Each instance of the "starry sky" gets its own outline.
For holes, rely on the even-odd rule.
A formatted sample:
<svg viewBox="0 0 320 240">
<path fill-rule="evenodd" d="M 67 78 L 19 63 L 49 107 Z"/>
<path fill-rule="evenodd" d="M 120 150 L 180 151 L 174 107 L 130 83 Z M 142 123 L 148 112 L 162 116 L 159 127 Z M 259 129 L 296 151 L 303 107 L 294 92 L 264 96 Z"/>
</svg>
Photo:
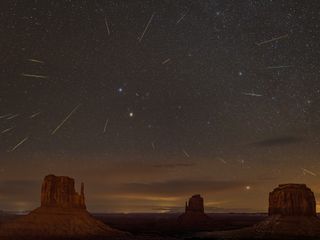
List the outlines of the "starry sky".
<svg viewBox="0 0 320 240">
<path fill-rule="evenodd" d="M 39 205 L 41 181 L 46 174 L 66 175 L 76 179 L 77 185 L 84 181 L 88 210 L 96 212 L 161 212 L 182 211 L 186 198 L 197 193 L 203 194 L 207 212 L 251 212 L 267 210 L 268 193 L 280 183 L 307 183 L 320 202 L 320 108 L 319 55 L 320 51 L 319 2 L 315 0 L 306 1 L 284 0 L 213 0 L 175 1 L 171 0 L 45 1 L 11 1 L 0 2 L 0 65 L 0 210 L 29 210 Z"/>
</svg>

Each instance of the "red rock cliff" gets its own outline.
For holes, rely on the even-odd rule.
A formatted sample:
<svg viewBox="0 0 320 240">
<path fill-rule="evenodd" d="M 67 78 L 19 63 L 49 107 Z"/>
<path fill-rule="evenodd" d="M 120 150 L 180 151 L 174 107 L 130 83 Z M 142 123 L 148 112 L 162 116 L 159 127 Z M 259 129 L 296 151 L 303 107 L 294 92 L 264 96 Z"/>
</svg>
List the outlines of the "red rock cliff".
<svg viewBox="0 0 320 240">
<path fill-rule="evenodd" d="M 64 176 L 47 175 L 44 179 L 42 186 L 41 193 L 41 207 L 49 207 L 72 208 L 79 208 L 86 209 L 85 203 L 84 190 L 84 186 L 82 182 L 81 186 L 81 192 L 79 195 L 75 190 L 75 186 L 74 179 Z"/>
<path fill-rule="evenodd" d="M 204 213 L 204 199 L 198 194 L 196 195 L 194 195 L 190 198 L 188 203 L 186 203 L 185 212 L 199 212 Z"/>
<path fill-rule="evenodd" d="M 316 216 L 316 203 L 314 195 L 312 191 L 304 184 L 282 184 L 275 188 L 269 195 L 269 215 L 294 216 Z"/>
<path fill-rule="evenodd" d="M 204 200 L 198 193 L 197 195 L 193 195 L 186 204 L 185 209 L 185 213 L 181 214 L 178 218 L 177 220 L 178 224 L 179 227 L 183 229 L 194 230 L 207 230 L 211 223 L 211 221 L 210 217 L 205 214 L 204 211 Z"/>
</svg>

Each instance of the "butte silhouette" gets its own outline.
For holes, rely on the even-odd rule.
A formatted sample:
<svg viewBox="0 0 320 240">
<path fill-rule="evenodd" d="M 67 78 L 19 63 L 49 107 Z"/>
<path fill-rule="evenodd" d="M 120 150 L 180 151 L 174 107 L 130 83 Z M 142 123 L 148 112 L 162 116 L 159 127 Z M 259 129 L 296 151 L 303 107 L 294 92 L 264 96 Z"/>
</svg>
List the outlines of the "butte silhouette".
<svg viewBox="0 0 320 240">
<path fill-rule="evenodd" d="M 205 214 L 204 209 L 204 199 L 198 194 L 196 195 L 193 195 L 186 204 L 185 207 L 185 213 L 179 216 L 178 221 L 179 226 L 182 228 L 190 229 L 201 228 L 207 226 L 210 222 L 211 218 Z"/>
<path fill-rule="evenodd" d="M 197 236 L 199 237 L 219 239 L 256 239 L 301 239 L 320 238 L 320 220 L 316 214 L 316 201 L 313 192 L 304 184 L 281 184 L 270 193 L 269 194 L 269 204 L 268 217 L 261 222 L 251 227 L 237 230 L 229 231 L 215 232 L 200 234 Z"/>
<path fill-rule="evenodd" d="M 22 216 L 12 221 L 7 222 L 1 225 L 0 230 L 0 239 L 43 239 L 48 238 L 52 239 L 65 238 L 83 238 L 101 236 L 118 236 L 125 235 L 125 233 L 114 229 L 93 218 L 86 209 L 84 191 L 84 183 L 81 184 L 81 191 L 79 195 L 75 190 L 75 186 L 74 179 L 64 176 L 59 176 L 49 175 L 44 178 L 41 191 L 41 206 L 38 208 L 32 211 L 26 216 Z"/>
</svg>

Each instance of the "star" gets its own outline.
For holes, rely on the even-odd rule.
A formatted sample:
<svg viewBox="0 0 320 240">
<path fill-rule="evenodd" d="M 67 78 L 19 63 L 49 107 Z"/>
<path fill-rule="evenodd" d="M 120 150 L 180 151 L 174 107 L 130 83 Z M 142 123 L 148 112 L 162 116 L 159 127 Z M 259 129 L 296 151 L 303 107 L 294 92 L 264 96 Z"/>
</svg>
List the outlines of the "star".
<svg viewBox="0 0 320 240">
<path fill-rule="evenodd" d="M 129 117 L 133 117 L 134 115 L 133 111 L 132 113 L 131 111 L 129 114 Z"/>
</svg>

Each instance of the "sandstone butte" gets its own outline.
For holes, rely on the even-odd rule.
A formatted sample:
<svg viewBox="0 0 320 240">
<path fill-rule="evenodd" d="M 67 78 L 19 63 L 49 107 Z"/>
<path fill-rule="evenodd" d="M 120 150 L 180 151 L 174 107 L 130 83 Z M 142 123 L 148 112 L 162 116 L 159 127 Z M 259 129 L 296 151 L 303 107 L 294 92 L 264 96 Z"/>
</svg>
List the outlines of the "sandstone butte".
<svg viewBox="0 0 320 240">
<path fill-rule="evenodd" d="M 320 237 L 320 220 L 316 214 L 316 203 L 314 193 L 304 184 L 281 184 L 270 193 L 269 194 L 269 203 L 268 218 L 255 226 L 254 227 L 255 232 L 273 236 L 295 236 L 316 237 Z"/>
<path fill-rule="evenodd" d="M 301 239 L 308 238 L 320 238 L 320 220 L 316 214 L 316 201 L 313 192 L 304 184 L 294 184 L 290 183 L 288 184 L 281 184 L 271 192 L 269 194 L 269 200 L 268 217 L 261 222 L 251 227 L 230 231 L 213 232 L 198 235 L 199 237 L 208 238 L 246 239 L 252 238 L 265 239 L 270 239 L 274 238 L 278 239 L 295 238 Z"/>
<path fill-rule="evenodd" d="M 199 228 L 207 226 L 210 222 L 211 218 L 204 213 L 204 200 L 198 193 L 197 195 L 193 195 L 186 204 L 185 207 L 185 212 L 181 215 L 179 216 L 178 220 L 178 224 L 183 227 L 192 229 L 193 228 Z"/>
<path fill-rule="evenodd" d="M 86 209 L 84 190 L 84 185 L 82 182 L 80 194 L 75 191 L 75 184 L 74 179 L 64 176 L 47 175 L 44 179 L 41 190 L 41 206 L 38 208 L 32 211 L 27 215 L 19 217 L 16 219 L 5 223 L 0 226 L 0 239 L 30 239 L 61 238 L 83 238 L 101 236 L 123 236 L 127 234 L 117 230 L 116 230 L 93 218 Z"/>
<path fill-rule="evenodd" d="M 314 195 L 312 191 L 304 184 L 282 184 L 275 188 L 269 195 L 269 208 L 268 212 L 269 216 L 275 215 L 288 216 L 316 216 L 316 203 Z"/>
</svg>

